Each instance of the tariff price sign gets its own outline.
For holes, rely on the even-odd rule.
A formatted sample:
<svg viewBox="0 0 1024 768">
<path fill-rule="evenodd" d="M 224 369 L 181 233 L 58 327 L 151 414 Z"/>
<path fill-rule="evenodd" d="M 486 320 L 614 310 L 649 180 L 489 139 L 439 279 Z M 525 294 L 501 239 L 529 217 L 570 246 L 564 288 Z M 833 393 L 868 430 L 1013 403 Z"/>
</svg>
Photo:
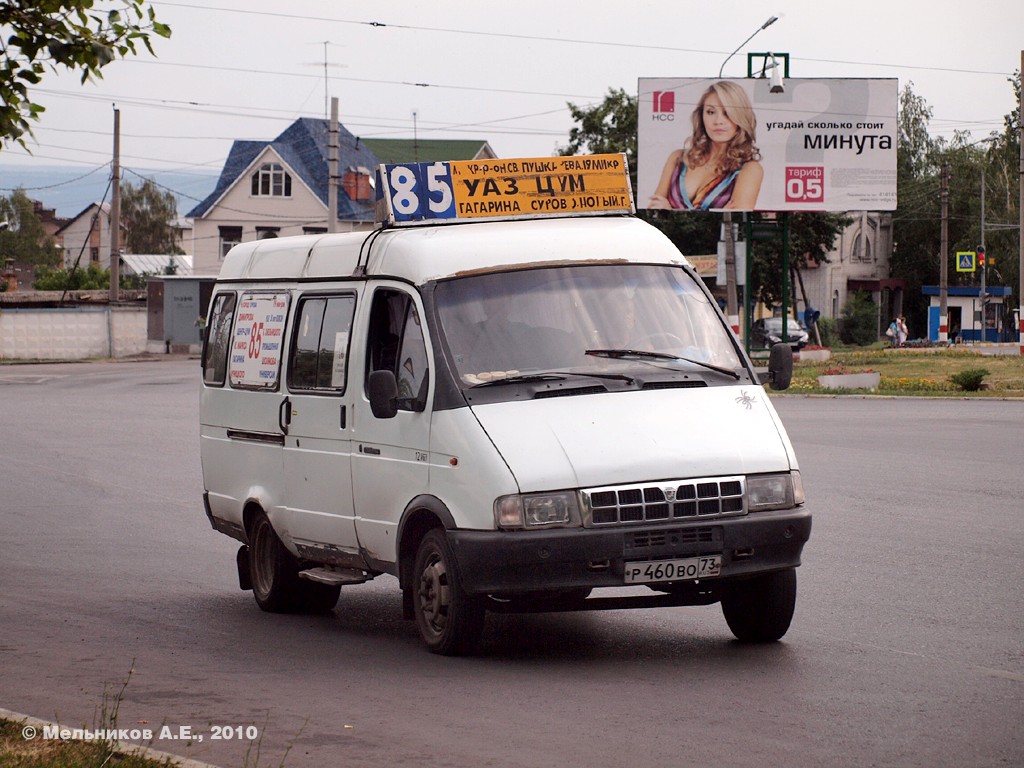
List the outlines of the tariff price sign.
<svg viewBox="0 0 1024 768">
<path fill-rule="evenodd" d="M 785 199 L 787 203 L 824 203 L 824 166 L 802 167 L 787 166 L 785 174 Z"/>
</svg>

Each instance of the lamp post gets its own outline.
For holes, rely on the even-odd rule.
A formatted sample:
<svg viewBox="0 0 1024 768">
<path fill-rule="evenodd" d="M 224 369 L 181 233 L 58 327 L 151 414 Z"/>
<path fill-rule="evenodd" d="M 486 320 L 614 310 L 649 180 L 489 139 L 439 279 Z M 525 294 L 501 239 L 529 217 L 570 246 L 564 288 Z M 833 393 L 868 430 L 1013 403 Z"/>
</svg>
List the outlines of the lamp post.
<svg viewBox="0 0 1024 768">
<path fill-rule="evenodd" d="M 726 264 L 726 309 L 729 323 L 735 334 L 739 336 L 740 332 L 737 296 L 737 281 L 735 251 L 735 241 L 733 236 L 732 219 L 731 211 L 725 211 L 723 215 L 724 245 Z M 761 31 L 773 24 L 779 18 L 773 15 L 757 29 L 727 57 L 720 67 L 719 78 L 723 75 L 725 65 L 735 54 Z"/>
</svg>

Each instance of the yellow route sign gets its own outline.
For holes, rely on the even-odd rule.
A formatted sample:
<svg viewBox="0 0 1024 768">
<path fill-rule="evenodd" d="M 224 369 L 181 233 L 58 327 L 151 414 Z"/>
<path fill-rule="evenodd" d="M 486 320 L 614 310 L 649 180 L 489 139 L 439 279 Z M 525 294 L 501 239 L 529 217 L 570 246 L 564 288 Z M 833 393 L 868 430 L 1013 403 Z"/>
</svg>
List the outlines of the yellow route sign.
<svg viewBox="0 0 1024 768">
<path fill-rule="evenodd" d="M 385 205 L 384 218 L 392 224 L 418 224 L 445 221 L 622 213 L 634 213 L 627 161 L 623 154 L 516 159 L 503 159 L 404 164 L 381 166 L 379 192 Z"/>
</svg>

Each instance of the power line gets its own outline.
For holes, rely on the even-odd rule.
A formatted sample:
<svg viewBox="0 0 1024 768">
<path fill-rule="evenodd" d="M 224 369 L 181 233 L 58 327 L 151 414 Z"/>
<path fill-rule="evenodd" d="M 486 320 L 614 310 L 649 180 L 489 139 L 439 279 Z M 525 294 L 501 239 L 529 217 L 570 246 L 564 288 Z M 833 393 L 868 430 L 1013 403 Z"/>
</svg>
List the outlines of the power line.
<svg viewBox="0 0 1024 768">
<path fill-rule="evenodd" d="M 264 16 L 299 20 L 406 30 L 509 39 L 536 42 L 548 42 L 577 45 L 585 45 L 680 53 L 694 53 L 720 56 L 729 53 L 725 51 L 600 40 L 546 36 L 440 27 L 435 27 L 307 15 L 246 9 L 238 9 L 176 2 L 162 1 L 160 5 L 207 11 L 213 11 L 255 16 Z M 793 61 L 892 68 L 899 69 L 968 74 L 1013 76 L 1009 71 L 976 70 L 945 66 L 939 67 L 900 63 L 873 62 L 805 57 L 798 58 L 794 57 Z"/>
</svg>

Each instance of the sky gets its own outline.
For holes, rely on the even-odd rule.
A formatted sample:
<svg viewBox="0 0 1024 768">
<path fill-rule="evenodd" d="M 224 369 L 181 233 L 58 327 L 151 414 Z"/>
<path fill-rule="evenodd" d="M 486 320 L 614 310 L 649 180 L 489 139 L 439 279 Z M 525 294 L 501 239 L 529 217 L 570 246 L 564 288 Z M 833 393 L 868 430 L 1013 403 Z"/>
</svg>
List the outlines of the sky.
<svg viewBox="0 0 1024 768">
<path fill-rule="evenodd" d="M 49 72 L 32 96 L 47 108 L 24 149 L 11 143 L 0 148 L 0 194 L 20 185 L 24 170 L 50 165 L 78 168 L 92 184 L 62 215 L 71 215 L 92 202 L 97 178 L 109 178 L 114 106 L 120 111 L 123 179 L 139 184 L 136 174 L 175 173 L 176 192 L 186 201 L 201 199 L 210 190 L 234 139 L 272 140 L 298 117 L 326 117 L 328 97 L 338 97 L 342 124 L 363 138 L 485 139 L 500 157 L 545 157 L 567 144 L 573 123 L 566 104 L 588 107 L 599 104 L 612 87 L 635 95 L 639 77 L 685 77 L 746 76 L 746 52 L 789 52 L 792 77 L 898 78 L 901 90 L 907 84 L 932 107 L 931 135 L 950 137 L 958 129 L 980 138 L 1003 128 L 1003 117 L 1016 106 L 1009 78 L 1020 66 L 1024 37 L 1024 2 L 1014 0 L 864 0 L 842 4 L 826 0 L 721 0 L 713 4 L 678 0 L 635 0 L 631 3 L 519 0 L 515 2 L 378 0 L 361 4 L 321 0 L 166 0 L 155 1 L 156 17 L 173 28 L 171 39 L 154 38 L 155 57 L 146 53 L 106 66 L 103 78 L 82 85 L 77 74 Z M 29 196 L 46 202 L 48 190 L 27 188 Z M 771 15 L 779 19 L 766 29 L 759 29 Z"/>
</svg>

